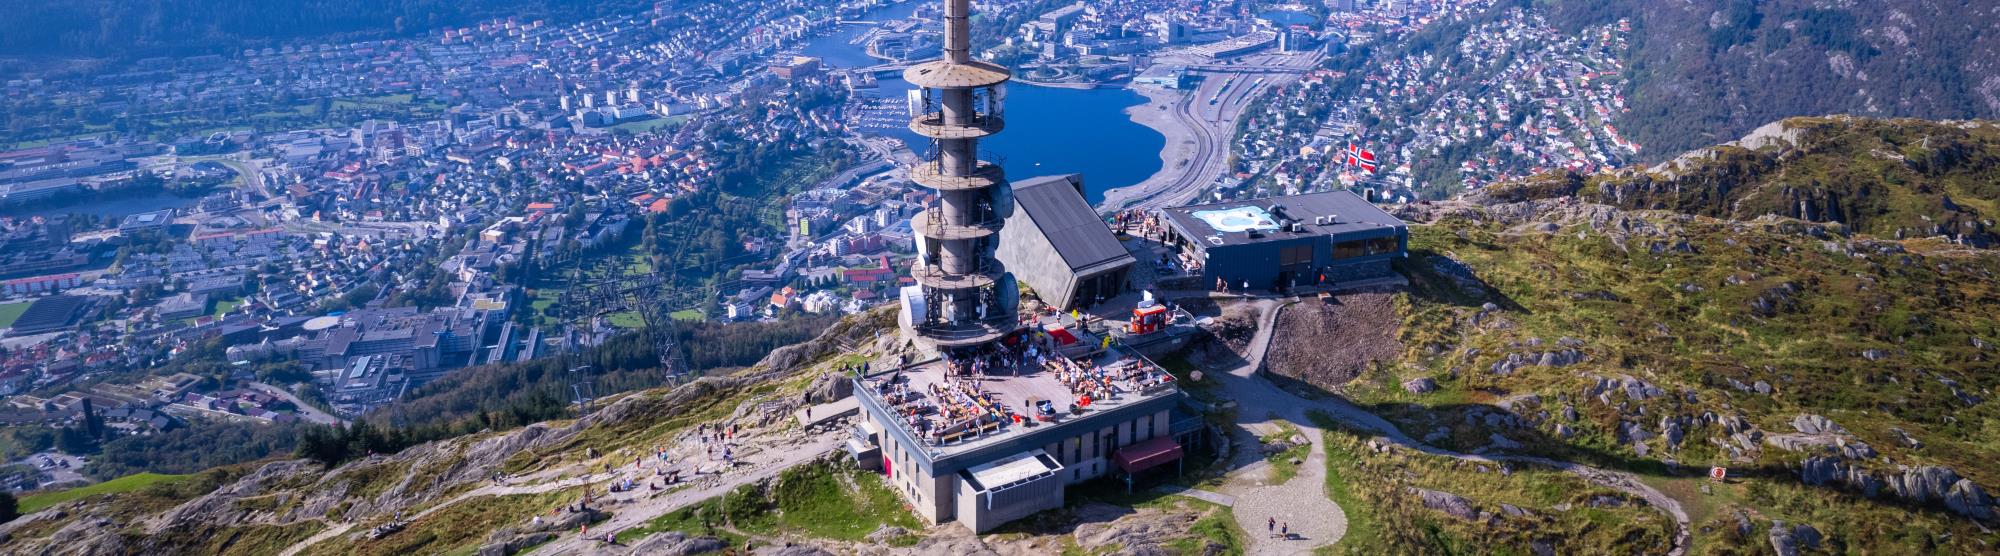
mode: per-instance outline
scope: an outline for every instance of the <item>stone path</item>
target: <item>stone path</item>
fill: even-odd
[[[1172,495],[1178,495],[1197,499],[1224,506],[1234,506],[1237,498],[1225,494],[1190,488],[1178,485],[1164,485],[1153,490]]]
[[[288,548],[278,556],[293,556],[310,546],[330,539],[345,533],[353,527],[354,523],[338,523]]]

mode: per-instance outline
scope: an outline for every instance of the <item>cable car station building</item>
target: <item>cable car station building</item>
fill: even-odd
[[[1349,191],[1327,192],[1176,207],[1164,210],[1170,248],[1177,252],[1183,265],[1201,278],[1204,289],[1223,282],[1229,290],[1247,289],[1256,290],[1333,284],[1391,276],[1391,261],[1407,256],[1408,225]]]

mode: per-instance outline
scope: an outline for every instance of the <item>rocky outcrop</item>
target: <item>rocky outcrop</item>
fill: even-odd
[[[941,554],[972,556],[999,556],[998,552],[986,544],[967,527],[938,527],[930,530],[920,537],[916,544],[906,547],[887,548],[883,547],[868,547],[858,552],[865,555],[882,554],[891,554],[901,556],[927,556]]]
[[[1822,534],[1815,528],[1806,524],[1801,524],[1794,526],[1788,526],[1783,520],[1773,522],[1768,535],[1769,540],[1775,552],[1781,556],[1797,556],[1801,550],[1816,550],[1822,540]]]
[[[1795,429],[1804,434],[1847,434],[1847,430],[1821,415],[1803,414],[1794,418],[1791,423]]]
[[[1438,385],[1436,381],[1429,377],[1422,377],[1403,382],[1402,386],[1408,393],[1421,395],[1438,390]]]
[[[515,554],[529,547],[548,542],[556,537],[555,533],[545,532],[538,532],[525,534],[511,535],[505,539],[487,543],[477,549],[478,556],[506,556]]]
[[[844,399],[852,395],[852,381],[846,376],[836,373],[828,372],[815,377],[805,390],[803,402],[807,404],[823,404]]]
[[[911,532],[901,527],[885,525],[870,533],[865,538],[868,542],[880,544],[887,543],[891,541],[911,534]]]
[[[1620,376],[1616,378],[1604,377],[1595,377],[1597,381],[1582,391],[1583,397],[1596,399],[1603,405],[1612,405],[1615,394],[1622,394],[1627,400],[1640,401],[1666,396],[1667,391],[1643,379],[1629,376]]]
[[[1408,490],[1419,497],[1421,503],[1426,507],[1466,521],[1472,521],[1478,518],[1478,513],[1469,500],[1461,496],[1447,492],[1411,487]]]
[[[1181,509],[1166,510],[1147,508],[1134,511],[1093,502],[1078,510],[1079,517],[1086,522],[1076,527],[1074,533],[1077,544],[1088,551],[1109,549],[1121,554],[1150,555],[1182,554],[1168,543],[1187,537],[1189,529],[1201,516],[1201,512]],[[1107,521],[1102,518],[1114,515],[1121,516]],[[1199,549],[1196,553],[1208,553],[1208,549]]]
[[[1766,436],[1764,440],[1768,445],[1792,452],[1806,452],[1819,448],[1836,446],[1836,437],[1826,435],[1788,434],[1774,434]]]
[[[1844,487],[1873,497],[1885,492],[1898,498],[1915,503],[1940,505],[1959,515],[1990,524],[2000,518],[2000,509],[1995,509],[1995,500],[1984,488],[1950,469],[1936,466],[1900,467],[1898,471],[1883,477],[1834,456],[1815,456],[1803,461],[1798,471],[1801,482],[1811,485],[1831,485]]]
[[[835,556],[835,553],[816,546],[802,545],[787,545],[757,552],[766,556]]]
[[[1886,484],[1875,476],[1856,466],[1849,465],[1836,457],[1817,456],[1806,459],[1800,466],[1799,475],[1801,482],[1810,485],[1838,485],[1862,492],[1866,496],[1875,497]]]
[[[1511,353],[1489,366],[1488,371],[1494,374],[1504,376],[1526,367],[1537,366],[1556,368],[1574,365],[1585,360],[1585,356],[1580,350],[1572,348],[1558,350],[1540,351],[1528,351]]]
[[[640,554],[666,556],[686,556],[720,551],[728,547],[723,541],[713,537],[691,537],[679,532],[663,532],[650,535],[632,545],[631,554]]]

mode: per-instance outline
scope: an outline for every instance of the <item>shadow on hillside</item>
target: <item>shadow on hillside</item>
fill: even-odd
[[[1455,278],[1440,273],[1431,258],[1440,257],[1451,260],[1443,255],[1427,249],[1412,249],[1407,258],[1394,260],[1393,268],[1410,282],[1409,293],[1416,298],[1444,305],[1478,308],[1489,302],[1507,311],[1528,314],[1532,312],[1509,296],[1479,278],[1469,267],[1465,267],[1460,263],[1445,263],[1462,268],[1463,274]],[[1472,287],[1482,291],[1467,291],[1467,287]]]
[[[1398,429],[1401,434],[1413,441],[1460,453],[1491,456],[1526,456],[1573,462],[1600,468],[1658,477],[1695,477],[1707,474],[1707,467],[1676,466],[1660,461],[1573,443],[1527,421],[1531,416],[1493,404],[1477,403],[1457,403],[1431,406],[1405,402],[1390,402],[1363,404],[1347,400],[1349,404],[1374,415]],[[1345,397],[1304,381],[1265,371],[1261,376],[1283,390],[1310,399],[1346,399]],[[1470,427],[1482,441],[1463,445],[1453,440],[1467,435],[1459,434],[1440,442],[1425,442],[1424,437],[1433,431],[1412,429],[1411,421],[1434,423],[1456,429]],[[1472,414],[1520,415],[1520,426],[1490,426],[1482,422],[1469,424],[1464,416]],[[1493,444],[1482,440],[1496,432],[1509,440],[1522,444],[1522,448],[1482,450]],[[1381,433],[1350,425],[1346,428],[1357,435],[1376,436]],[[1686,441],[1698,441],[1691,434]]]

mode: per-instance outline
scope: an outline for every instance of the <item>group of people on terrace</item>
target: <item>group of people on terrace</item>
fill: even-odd
[[[1128,209],[1113,213],[1111,220],[1114,229],[1125,234],[1136,235],[1150,240],[1159,241],[1165,235],[1165,228],[1158,213],[1142,209]]]
[[[1052,421],[1056,415],[1030,415],[1037,401],[1054,402],[1058,400],[1004,400],[984,388],[989,377],[1046,373],[1070,393],[1068,407],[1071,413],[1134,392],[1151,392],[1154,387],[1173,382],[1173,377],[1136,357],[1122,357],[1108,363],[1090,359],[1080,361],[1055,354],[1052,347],[1039,345],[1032,336],[1025,335],[1012,342],[1000,342],[978,350],[948,354],[940,363],[945,369],[944,381],[916,386],[900,370],[870,385],[878,396],[918,436],[934,444],[948,444],[969,436],[994,431],[1010,423],[1019,424],[1032,418]]]

